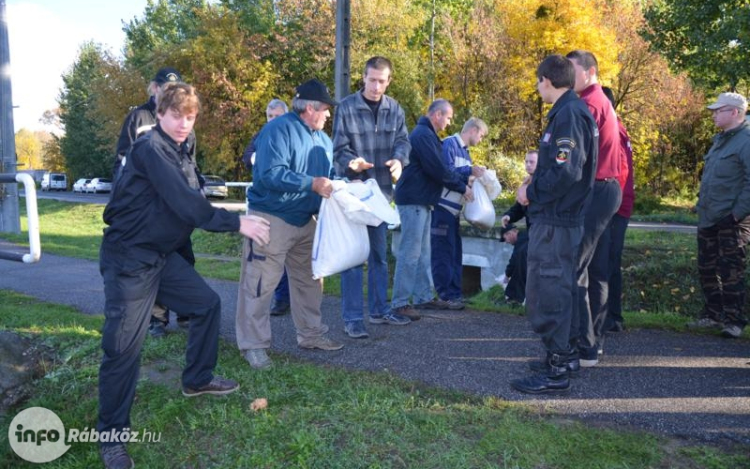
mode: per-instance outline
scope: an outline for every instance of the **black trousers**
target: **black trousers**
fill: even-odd
[[[611,219],[621,205],[622,193],[618,182],[614,179],[605,181],[595,181],[593,191],[593,197],[585,216],[583,238],[581,243],[578,263],[576,300],[570,334],[570,343],[574,349],[592,349],[596,347],[596,338],[593,325],[592,315],[606,314],[601,310],[606,308],[608,295],[609,269],[609,245],[599,247],[599,241],[609,226]]]
[[[157,302],[153,305],[151,321],[160,321],[166,325],[169,321],[169,308],[164,305]],[[186,243],[175,251],[182,257],[192,266],[194,266],[196,262],[192,247],[192,242],[189,238]],[[179,311],[177,311],[178,315]]]
[[[577,256],[583,232],[583,227],[562,227],[535,223],[530,227],[527,259],[526,310],[534,332],[540,335],[547,352],[552,354],[569,355],[569,337],[576,280],[575,276],[577,263]]]
[[[624,326],[624,319],[622,315],[622,257],[624,246],[625,236],[629,221],[629,218],[616,214],[615,213],[610,224],[610,233],[609,266],[610,270],[609,283],[609,290],[606,316],[603,320],[604,322],[603,329],[605,332],[616,325]]]
[[[527,256],[529,239],[526,231],[519,233],[519,234],[506,270],[506,276],[511,277],[505,289],[505,295],[508,299],[519,303],[523,303],[525,299],[526,282],[527,274]]]
[[[221,314],[220,298],[186,260],[176,252],[163,256],[153,252],[131,250],[121,251],[104,242],[100,252],[100,270],[104,281],[105,303],[105,320],[102,336],[103,356],[99,373],[99,413],[97,430],[101,432],[112,430],[120,431],[125,427],[130,427],[130,410],[134,400],[139,371],[142,344],[147,333],[151,310],[155,301],[190,317],[190,324],[186,355],[186,363],[182,378],[183,386],[194,388],[203,386],[211,381],[217,360],[219,327]]]

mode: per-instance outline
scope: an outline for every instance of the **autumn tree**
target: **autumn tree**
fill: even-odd
[[[352,7],[351,44],[350,52],[351,66],[351,90],[356,91],[363,87],[362,77],[366,61],[371,57],[378,55],[386,57],[393,63],[393,79],[387,91],[389,95],[395,98],[404,109],[408,127],[411,128],[425,111],[428,104],[426,89],[425,72],[419,49],[413,46],[417,32],[424,22],[425,12],[414,5],[397,0],[374,0],[369,2],[353,2]]]
[[[25,170],[38,169],[42,169],[42,143],[36,133],[30,130],[24,128],[15,133],[15,144],[17,161],[19,168]]]
[[[48,134],[49,138],[43,141],[41,154],[42,156],[43,167],[49,171],[54,172],[67,172],[66,163],[65,159],[62,154],[60,148],[60,138],[54,134]]]
[[[277,94],[279,78],[270,62],[261,59],[260,52],[249,39],[248,34],[239,27],[236,14],[221,7],[211,7],[199,13],[199,35],[194,39],[171,49],[167,49],[165,59],[181,70],[185,78],[196,87],[202,99],[203,109],[196,126],[199,152],[203,155],[200,167],[204,173],[213,173],[239,180],[244,169],[239,158],[252,136],[265,122],[265,106]],[[284,99],[289,100],[289,94]]]
[[[667,61],[659,54],[650,49],[650,44],[638,34],[646,25],[638,0],[622,0],[605,5],[606,20],[616,33],[618,43],[623,45],[618,56],[620,70],[612,85],[616,100],[616,111],[625,124],[631,136],[634,150],[635,182],[637,187],[661,195],[695,190],[698,184],[700,164],[710,142],[710,131],[704,110],[705,104],[702,94],[694,90],[687,76],[671,74]]]

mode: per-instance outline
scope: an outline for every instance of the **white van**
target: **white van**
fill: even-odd
[[[44,173],[41,184],[41,190],[44,191],[56,190],[61,191],[67,191],[67,178],[65,173]]]

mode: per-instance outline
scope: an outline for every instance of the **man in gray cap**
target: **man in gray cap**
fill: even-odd
[[[700,282],[704,294],[705,304],[699,319],[688,326],[696,328],[721,329],[722,335],[728,338],[739,338],[747,322],[743,309],[745,298],[745,247],[750,239],[750,159],[750,124],[745,118],[747,99],[738,93],[721,93],[715,103],[707,106],[712,112],[714,124],[722,130],[714,138],[713,145],[704,157],[704,166],[697,207],[699,217],[697,238],[698,242],[698,265]]]
[[[333,143],[323,129],[331,109],[337,102],[331,98],[325,85],[317,80],[311,80],[299,86],[292,102],[293,111],[272,120],[263,127],[257,139],[253,186],[247,191],[248,213],[269,220],[272,240],[264,246],[249,242],[244,243],[236,316],[236,334],[238,346],[251,367],[258,369],[269,368],[272,363],[266,352],[271,343],[270,305],[274,291],[286,267],[290,285],[291,314],[296,328],[299,347],[308,349],[337,350],[344,346],[325,336],[329,328],[322,323],[321,307],[322,299],[322,280],[314,280],[312,270],[312,249],[316,223],[313,216],[318,213],[322,199],[330,196],[333,189],[330,178],[333,178]]]

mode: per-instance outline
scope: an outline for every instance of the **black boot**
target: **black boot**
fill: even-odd
[[[580,365],[580,361],[577,353],[570,353],[565,359],[565,364],[569,378],[577,378],[581,369]],[[548,373],[550,369],[549,364],[552,354],[548,353],[544,360],[535,360],[528,362],[529,367],[532,372],[541,373]]]
[[[547,368],[544,372],[524,378],[510,381],[511,387],[518,391],[531,394],[554,393],[558,393],[567,392],[570,388],[570,380],[568,376],[567,363],[567,356],[563,356],[556,354],[552,354],[549,359]]]

